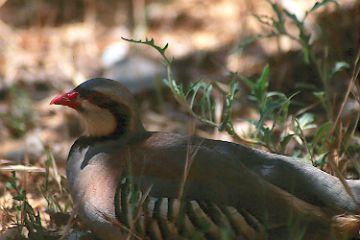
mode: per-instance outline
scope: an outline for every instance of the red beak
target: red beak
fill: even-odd
[[[53,104],[57,105],[61,105],[70,107],[75,109],[80,106],[80,103],[77,97],[79,96],[79,93],[75,91],[71,91],[69,92],[55,97],[51,100],[50,105],[54,105]]]

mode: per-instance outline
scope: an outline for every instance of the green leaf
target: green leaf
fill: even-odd
[[[297,25],[303,25],[302,21],[299,20],[296,15],[290,12],[285,9],[284,10],[285,15],[289,18]]]
[[[268,80],[267,80],[269,73],[269,65],[266,65],[263,70],[262,73],[259,78],[255,81],[242,77],[241,78],[242,81],[250,88],[251,92],[251,96],[249,96],[252,100],[256,101],[259,104],[260,108],[266,104],[266,99],[268,84]]]
[[[257,100],[260,104],[261,105],[265,104],[266,92],[268,87],[268,83],[267,79],[269,74],[269,65],[266,65],[264,68],[260,77],[255,84],[254,88],[252,89],[253,93]]]
[[[280,148],[281,153],[284,153],[285,149],[287,145],[294,135],[295,134],[291,134],[287,135],[281,139],[280,144],[281,150]]]
[[[150,39],[146,38],[145,41],[139,40],[129,39],[122,37],[121,38],[125,41],[126,41],[138,44],[144,44],[152,47],[158,51],[161,55],[165,61],[166,66],[167,65],[171,65],[172,61],[173,60],[168,59],[166,55],[165,54],[166,50],[168,47],[168,43],[166,43],[164,47],[160,47],[160,46],[155,44],[155,42],[153,38]]]
[[[205,118],[207,114],[208,115],[207,118],[208,120],[213,121],[213,114],[212,116],[213,110],[213,106],[211,96],[212,90],[213,88],[211,84],[206,85],[205,83],[204,90],[204,95],[201,100],[201,105],[203,109],[204,114]]]
[[[332,126],[332,124],[331,122],[327,122],[323,124],[322,124],[317,130],[314,136],[314,143],[318,143],[324,140],[328,139],[329,134]]]
[[[307,11],[305,16],[306,16],[311,13],[315,11],[319,8],[329,3],[334,3],[338,5],[339,4],[335,1],[337,0],[323,0],[321,1],[317,1],[309,11]]]
[[[273,21],[273,27],[281,34],[285,33],[286,31],[283,16],[281,11],[277,3],[274,3],[270,2],[271,6],[277,17],[277,21]]]
[[[314,128],[318,127],[316,126],[318,125],[314,124],[314,119],[315,121],[314,115],[309,113],[304,113],[306,114],[301,115],[297,120],[298,123],[300,128],[303,130]]]
[[[269,73],[269,65],[267,64],[264,68],[260,77],[258,81],[259,82],[262,84],[260,85],[264,87],[263,88],[267,87],[267,82],[268,84],[267,80]]]
[[[241,50],[249,45],[250,45],[255,42],[261,39],[268,38],[274,36],[273,34],[264,35],[262,34],[255,34],[257,35],[245,37],[239,44],[237,48],[237,50]]]
[[[23,193],[20,193],[12,198],[15,200],[18,201],[24,201],[25,199],[25,195]]]
[[[323,91],[319,91],[317,92],[313,92],[313,95],[318,98],[323,107],[326,109],[327,104],[326,100],[327,102],[326,97],[326,93]]]
[[[293,21],[297,27],[299,32],[299,40],[302,46],[302,50],[304,55],[304,60],[306,64],[309,64],[310,62],[310,56],[311,46],[310,41],[311,35],[307,33],[305,29],[304,20],[299,20],[296,15],[284,9],[285,15]]]
[[[268,119],[268,118],[275,110],[280,108],[282,104],[280,101],[270,101],[265,105],[264,109],[261,110],[260,115],[260,120],[258,122],[257,129],[264,125],[265,120]]]
[[[323,91],[319,91],[317,92],[313,92],[313,95],[318,98],[321,99],[325,97],[325,92]]]
[[[320,168],[321,168],[325,165],[326,161],[326,160],[328,153],[324,153],[320,155],[314,162],[314,166]]]
[[[242,81],[252,90],[253,90],[256,84],[255,82],[251,80],[246,78],[242,78]]]
[[[285,94],[280,92],[273,91],[268,93],[267,92],[266,97],[270,98],[276,96],[281,98],[282,99],[287,99]]]
[[[258,121],[257,121],[253,119],[246,118],[242,119],[246,122],[247,122],[255,126],[257,126]]]
[[[276,151],[274,146],[274,143],[278,142],[277,141],[277,140],[272,131],[268,128],[264,128],[263,131],[263,135],[264,133],[263,137],[265,142],[272,150],[272,151]]]
[[[230,129],[232,129],[232,125],[231,121],[232,105],[235,99],[236,92],[237,93],[240,89],[240,87],[237,81],[235,80],[233,80],[230,85],[230,91],[226,94],[225,99],[223,111],[223,120],[221,124],[222,128],[223,128],[230,125]]]
[[[189,96],[191,92],[192,93],[191,96],[189,105],[190,109],[192,109],[194,105],[196,96],[198,91],[199,91],[202,86],[203,82],[199,81],[197,81],[190,85],[189,90],[186,94],[185,96],[188,97],[188,94]]]
[[[333,69],[332,68],[331,77],[332,77],[337,73],[338,73],[346,69],[350,69],[350,65],[346,62],[342,61],[338,62],[336,62],[336,63]]]
[[[6,188],[9,189],[16,189],[16,182],[11,180],[11,181],[5,183]]]
[[[311,51],[309,47],[305,46],[302,48],[302,51],[304,55],[304,62],[307,64],[311,63],[310,62],[310,51]]]

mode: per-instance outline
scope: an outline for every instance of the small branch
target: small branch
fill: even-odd
[[[147,37],[145,41],[140,40],[128,39],[124,37],[121,37],[121,39],[122,39],[129,42],[140,44],[144,44],[152,47],[158,51],[166,62],[166,65],[171,65],[173,61],[173,60],[168,59],[166,55],[165,56],[165,52],[168,47],[168,43],[167,42],[163,48],[162,46],[162,48],[155,44],[154,40],[153,38],[149,39]]]

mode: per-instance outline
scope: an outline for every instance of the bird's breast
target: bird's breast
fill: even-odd
[[[119,179],[116,177],[121,175],[121,169],[114,168],[110,165],[109,158],[105,153],[101,153],[94,155],[87,159],[87,153],[91,150],[87,147],[80,150],[72,152],[68,159],[67,168],[67,175],[70,191],[77,210],[81,218],[90,226],[94,223],[99,224],[108,224],[107,218],[115,219],[114,200],[114,196]],[[84,161],[87,161],[84,167]]]

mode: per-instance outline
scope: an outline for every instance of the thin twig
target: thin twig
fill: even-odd
[[[358,52],[357,58],[355,62],[355,68],[353,72],[352,77],[350,81],[344,98],[337,116],[335,122],[332,127],[330,131],[330,136],[334,135],[336,129],[337,129],[340,122],[341,116],[344,109],[345,105],[348,100],[351,90],[355,84],[355,80],[356,81],[360,71],[360,67],[356,67],[358,62],[359,62],[360,56],[360,49]],[[337,165],[336,164],[333,154],[331,154],[329,158],[330,165],[332,169],[340,180],[349,196],[351,197],[355,204],[357,204],[357,205],[360,210],[360,204],[353,193],[346,180],[342,173],[339,170]]]

